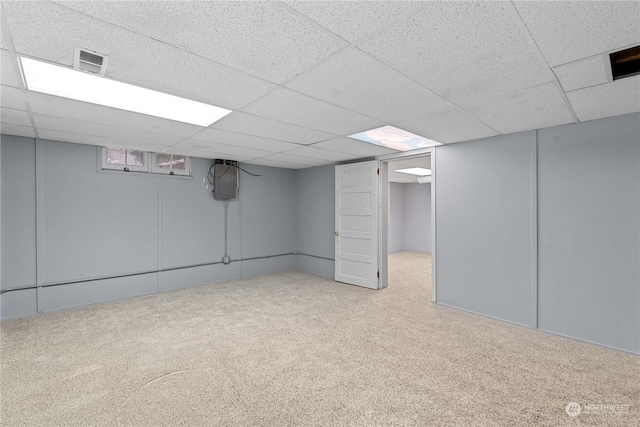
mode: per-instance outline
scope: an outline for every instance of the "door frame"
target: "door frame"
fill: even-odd
[[[432,272],[431,276],[432,294],[432,302],[437,302],[437,278],[436,247],[437,240],[436,229],[436,147],[429,148],[375,157],[380,162],[379,195],[378,236],[378,261],[380,273],[380,281],[379,288],[384,288],[388,286],[388,223],[389,201],[388,162],[394,160],[418,157],[431,156],[431,168],[432,172],[431,179],[431,226]]]

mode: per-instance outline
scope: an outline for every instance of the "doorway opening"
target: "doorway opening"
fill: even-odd
[[[407,282],[419,287],[420,291],[429,293],[432,301],[436,302],[435,266],[435,153],[430,150],[425,153],[380,159],[380,196],[381,201],[380,242],[379,250],[380,256],[381,287],[403,287]]]

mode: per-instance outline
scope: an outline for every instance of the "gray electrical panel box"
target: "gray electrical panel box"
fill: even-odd
[[[214,164],[213,175],[213,191],[215,200],[233,200],[237,198],[238,182],[238,173],[237,162],[224,160],[216,160]]]

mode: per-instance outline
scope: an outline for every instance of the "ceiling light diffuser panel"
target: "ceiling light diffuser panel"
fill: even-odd
[[[415,167],[411,168],[401,169],[394,170],[394,172],[398,172],[408,174],[419,176],[430,176],[432,173],[432,171],[428,169],[419,167]]]
[[[105,106],[206,127],[226,116],[231,110],[147,89],[113,80],[96,75],[20,56],[21,65],[28,90]]]
[[[400,151],[407,151],[426,148],[441,145],[441,143],[434,141],[389,125],[382,127],[355,134],[349,136],[350,138]]]

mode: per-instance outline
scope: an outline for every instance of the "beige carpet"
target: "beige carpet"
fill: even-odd
[[[295,270],[3,322],[1,349],[2,426],[165,426],[253,425],[276,426],[495,426],[562,425],[635,426],[639,424],[639,357],[572,341],[431,304],[427,255],[404,253],[390,255],[390,287],[379,292],[337,283]],[[569,418],[564,407],[572,401],[582,404],[582,414]],[[588,407],[584,405],[632,405],[625,408]]]

